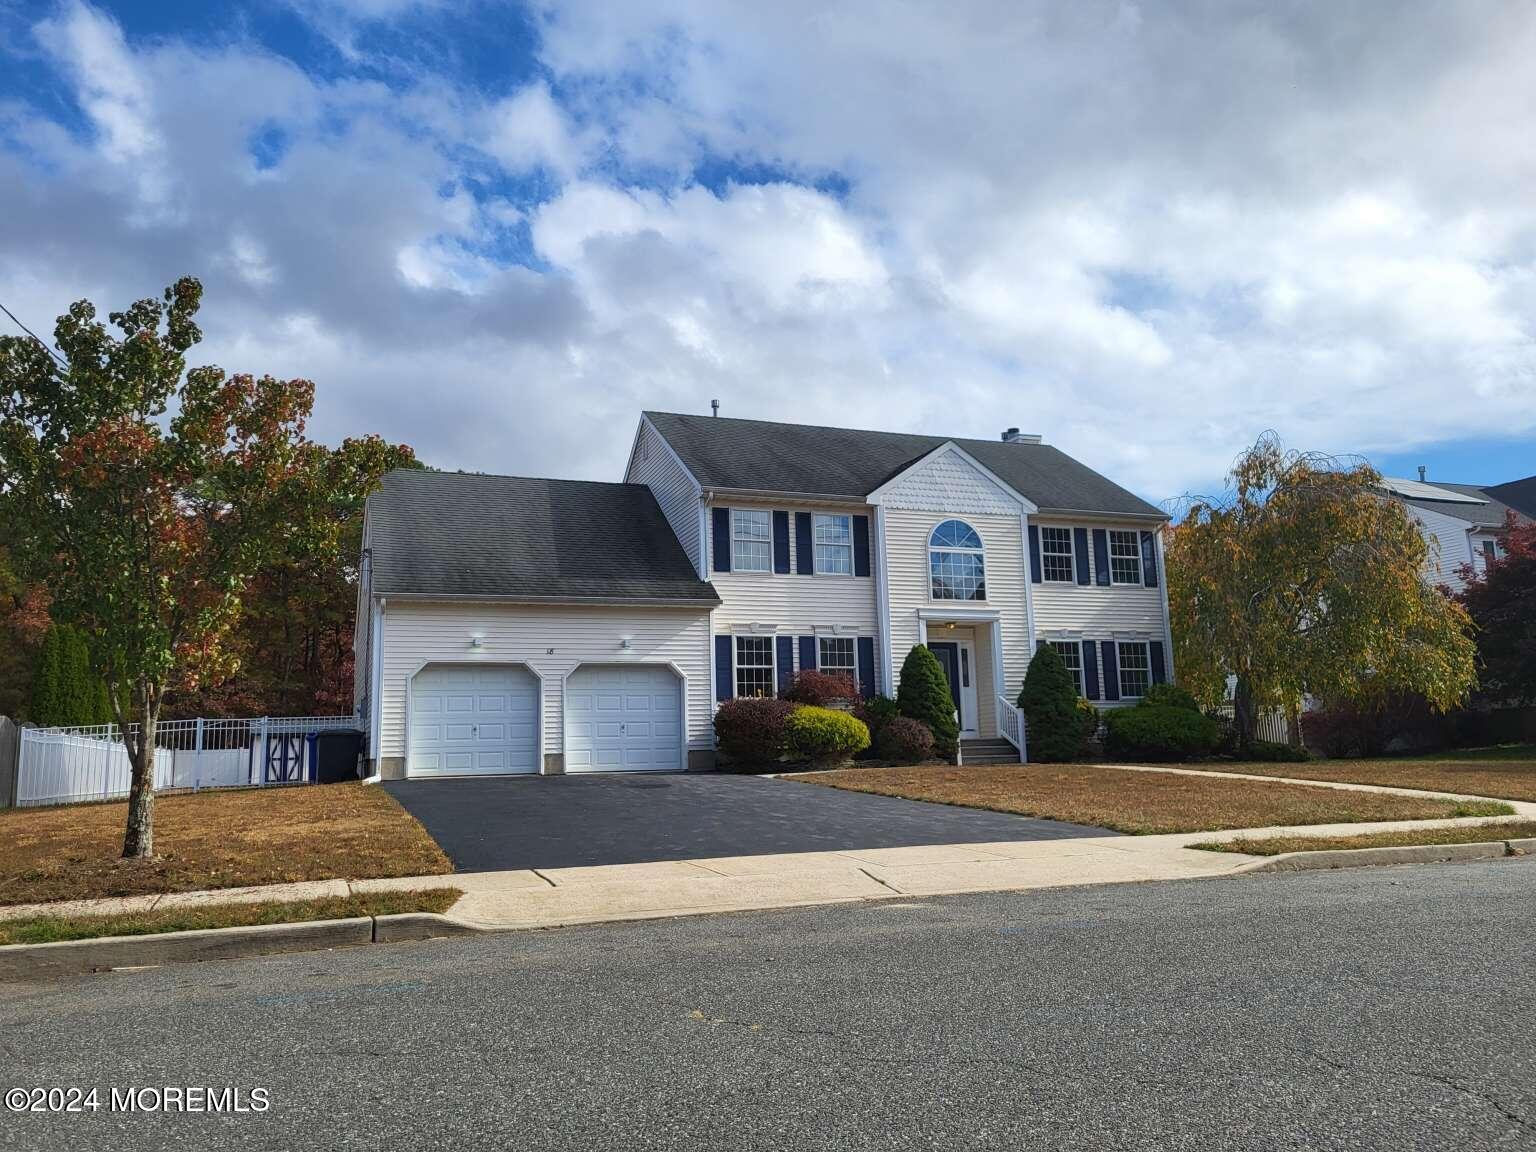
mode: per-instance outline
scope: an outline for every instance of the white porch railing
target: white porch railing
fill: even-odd
[[[1020,763],[1027,763],[1026,740],[1026,725],[1021,711],[1000,694],[997,698],[999,725],[999,730],[1002,736],[1018,750]]]
[[[155,790],[237,787],[306,782],[313,779],[315,767],[310,735],[323,731],[357,727],[353,716],[166,720],[156,725]],[[21,730],[17,768],[16,802],[18,806],[85,802],[120,798],[128,795],[131,772],[122,730],[115,725]]]

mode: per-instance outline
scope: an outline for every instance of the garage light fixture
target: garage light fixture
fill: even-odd
[[[627,638],[623,638],[620,642],[620,649],[627,651],[632,648],[632,644],[631,640]]]

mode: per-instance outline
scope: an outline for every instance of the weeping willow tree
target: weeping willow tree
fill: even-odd
[[[1242,742],[1252,742],[1260,710],[1279,707],[1291,711],[1305,695],[1370,704],[1401,694],[1419,694],[1439,711],[1457,706],[1476,685],[1475,651],[1466,610],[1422,578],[1426,544],[1400,503],[1383,497],[1380,474],[1366,464],[1287,450],[1269,434],[1240,456],[1228,477],[1229,492],[1219,499],[1193,499],[1167,544],[1168,589],[1176,658],[1181,684],[1207,702],[1220,701],[1235,678],[1234,718]]]

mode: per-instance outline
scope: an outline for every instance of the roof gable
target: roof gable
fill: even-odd
[[[1037,510],[1035,505],[952,442],[947,442],[868,495],[870,502],[901,508],[945,512],[1014,515]]]
[[[520,598],[539,600],[623,599],[696,601],[705,606],[719,602],[713,587],[701,581],[647,486],[406,470],[388,473],[367,504],[368,540],[372,556],[372,592],[385,595]]]
[[[862,500],[945,443],[953,443],[1002,482],[1046,512],[1070,512],[1166,520],[1159,509],[1052,446],[803,425],[649,411],[645,414],[704,488]]]

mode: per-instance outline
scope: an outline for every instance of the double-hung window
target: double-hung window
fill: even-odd
[[[1043,580],[1050,582],[1071,582],[1075,580],[1073,545],[1071,529],[1062,527],[1042,527],[1040,531],[1043,574]]]
[[[771,513],[766,510],[738,509],[731,510],[732,569],[738,572],[772,572],[772,558]]]
[[[740,636],[735,638],[735,696],[740,697],[764,697],[773,696],[775,691],[774,644],[773,637]]]
[[[1080,698],[1085,695],[1083,682],[1082,659],[1082,645],[1076,641],[1050,641],[1051,645],[1061,656],[1073,678],[1077,694]]]
[[[1139,532],[1110,530],[1108,537],[1112,584],[1143,584],[1141,542]]]
[[[831,675],[845,676],[852,683],[857,684],[856,650],[854,638],[848,637],[820,637],[818,641],[818,670]]]
[[[818,574],[842,574],[851,575],[853,571],[851,521],[849,515],[830,515],[816,514],[813,518],[814,550],[814,572]]]
[[[1120,695],[1122,699],[1138,699],[1145,696],[1151,681],[1149,648],[1146,642],[1119,642],[1117,646]]]

